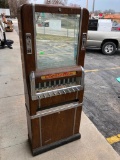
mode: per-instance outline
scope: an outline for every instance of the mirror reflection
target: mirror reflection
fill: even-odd
[[[36,29],[36,38],[37,58],[37,68],[39,69],[43,69],[61,67],[77,65],[76,64],[77,49],[78,43],[79,21],[79,15],[58,14],[43,13],[39,13],[37,12],[35,13]]]

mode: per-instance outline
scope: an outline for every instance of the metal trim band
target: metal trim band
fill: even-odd
[[[70,90],[68,89],[73,89],[73,90],[75,93],[74,89],[78,90],[79,91],[84,88],[80,85],[76,85],[76,86],[67,87],[65,88],[57,89],[49,91],[42,92],[36,93],[36,96],[41,96],[43,94],[50,93],[54,92],[53,93],[57,91],[58,92],[62,90],[68,90],[66,89]],[[71,94],[71,91],[70,92]]]
[[[77,102],[74,103],[63,105],[56,107],[48,109],[42,110],[43,111],[38,111],[36,115],[30,116],[31,119],[39,118],[45,116],[59,112],[74,108],[76,108],[83,105],[81,104],[83,103],[77,103],[79,102],[75,103]]]
[[[80,29],[78,35],[79,33],[79,43],[78,44],[82,43],[81,42],[81,38],[80,35],[81,37],[82,25],[83,13],[83,9],[81,8],[80,21],[80,26],[79,27]],[[78,59],[79,61],[78,57],[78,53],[77,56],[77,65],[78,63]],[[79,49],[78,52],[82,49],[81,48],[77,48]]]

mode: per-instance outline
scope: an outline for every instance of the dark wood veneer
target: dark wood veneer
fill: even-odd
[[[39,104],[38,100],[31,100],[30,80],[29,76],[32,71],[36,72],[35,73],[35,82],[38,83],[48,81],[53,79],[41,80],[41,76],[52,74],[68,72],[76,71],[76,76],[69,76],[65,78],[74,77],[82,77],[82,71],[81,67],[84,67],[85,49],[83,50],[81,49],[82,43],[82,34],[87,32],[89,15],[87,10],[83,8],[82,26],[80,25],[81,32],[79,33],[78,60],[76,66],[67,67],[63,68],[52,69],[42,70],[36,68],[36,57],[35,52],[36,48],[35,47],[34,22],[33,8],[32,4],[25,4],[19,8],[18,12],[19,26],[19,30],[21,50],[21,54],[23,74],[24,85],[25,97],[27,116],[28,131],[31,147],[33,154],[37,154],[43,152],[42,150],[48,150],[55,147],[69,142],[80,138],[79,131],[82,107],[80,106],[76,109],[74,108],[52,114],[39,118],[31,119],[31,116],[35,116],[37,113]],[[71,101],[78,99],[79,103],[83,103],[83,98],[84,90],[78,91],[78,98],[76,92],[66,94],[52,97],[41,100],[40,104],[43,109],[46,107],[57,105]],[[35,4],[35,12],[55,13],[58,14],[81,14],[81,8],[73,8],[64,6],[51,6],[41,5]],[[26,33],[31,33],[32,41],[32,54],[27,54],[26,47]],[[66,77],[59,78],[54,78],[54,80],[58,79],[62,79]],[[73,130],[74,127],[74,132]]]

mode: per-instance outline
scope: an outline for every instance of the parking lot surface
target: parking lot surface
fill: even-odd
[[[116,81],[116,77],[120,77],[120,52],[118,52],[114,55],[112,56],[108,56],[104,55],[99,51],[87,50],[85,61],[85,73],[86,71],[85,80],[85,86],[84,101],[84,105],[83,109],[85,113],[95,125],[98,129],[104,136],[106,138],[112,137],[117,135],[120,134],[120,98],[118,98],[120,95],[120,83]],[[111,144],[116,151],[120,154],[120,143],[119,138],[116,143]]]

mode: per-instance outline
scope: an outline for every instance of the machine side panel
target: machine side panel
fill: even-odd
[[[79,54],[78,59],[78,65],[82,65],[80,66],[84,67],[84,62],[86,47],[87,36],[88,26],[89,14],[88,10],[84,8],[81,13],[82,13],[81,19],[82,17],[81,22],[82,22],[80,26],[81,27],[80,30],[81,31],[80,34],[79,39],[80,37],[79,43],[80,41],[79,46],[79,52],[78,56]],[[85,39],[84,43],[84,47],[83,44],[83,39]]]
[[[32,134],[32,149],[34,149],[40,147],[40,142],[41,144],[40,139],[40,129],[39,118],[38,118],[31,120],[31,124]]]

